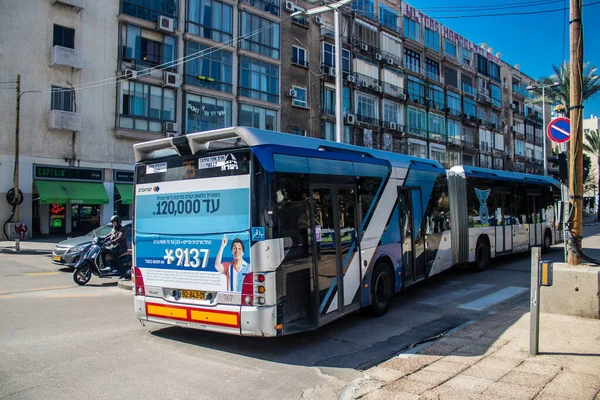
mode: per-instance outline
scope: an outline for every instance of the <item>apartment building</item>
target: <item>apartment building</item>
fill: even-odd
[[[20,187],[26,197],[20,208],[20,219],[30,224],[32,234],[65,234],[84,231],[107,221],[115,211],[127,218],[131,216],[133,156],[133,143],[234,125],[249,126],[335,140],[335,74],[343,73],[344,142],[435,159],[449,167],[460,164],[527,172],[542,172],[540,108],[528,105],[527,87],[534,80],[501,60],[490,48],[478,46],[400,0],[358,0],[344,9],[342,29],[343,59],[341,68],[336,67],[332,12],[306,18],[289,18],[292,12],[313,7],[310,2],[275,0],[173,0],[141,2],[134,0],[50,0],[34,5],[30,2],[11,0],[3,6],[2,38],[0,82],[12,82],[19,73],[26,93],[21,97]],[[9,122],[0,126],[1,197],[13,186],[15,92],[0,90],[0,104]],[[0,216],[7,220],[13,207],[1,201]]]

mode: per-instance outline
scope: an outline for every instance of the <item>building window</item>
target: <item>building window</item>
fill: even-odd
[[[306,136],[306,130],[301,129],[293,127],[291,130],[291,134],[297,135],[300,136]]]
[[[461,125],[459,121],[448,119],[447,122],[447,134],[448,140],[460,140],[461,138]]]
[[[186,128],[186,133],[198,132],[231,126],[231,121],[232,105],[231,101],[219,99],[207,96],[203,96],[191,94],[186,94],[185,120]]]
[[[439,33],[428,28],[425,28],[425,35],[424,33],[425,45],[426,47],[438,52],[440,51],[440,38]]]
[[[308,67],[308,61],[307,52],[305,48],[300,47],[293,45],[292,48],[292,63],[298,65],[306,67]]]
[[[457,56],[457,48],[456,44],[447,39],[444,39],[444,54],[449,55],[456,58]]]
[[[417,42],[421,42],[421,24],[418,22],[405,16],[404,19],[404,36]]]
[[[404,92],[404,77],[401,71],[387,67],[382,70],[382,77],[384,93],[396,97],[400,97]]]
[[[413,107],[409,106],[407,109],[407,129],[409,133],[418,135],[426,137],[426,111]]]
[[[505,148],[504,147],[504,135],[499,133],[497,133],[493,135],[494,139],[494,149],[504,152]]]
[[[444,66],[444,82],[448,85],[458,89],[458,76],[457,71],[453,69],[446,66]]]
[[[119,123],[120,128],[140,130],[155,132],[163,132],[163,121],[175,121],[176,94],[175,90],[150,85],[138,82],[130,81],[123,81],[121,84],[121,95]]]
[[[474,100],[465,97],[464,99],[463,97],[463,112],[468,118],[475,117],[476,115],[476,104]]]
[[[456,151],[448,151],[447,154],[447,168],[452,168],[453,166],[460,165],[461,163],[461,159],[460,152]]]
[[[466,49],[467,48],[460,47],[461,63],[462,65],[469,66],[469,68],[472,64],[472,52]]]
[[[494,80],[498,82],[500,82],[501,81],[500,76],[500,67],[499,65],[495,63],[490,61],[489,64],[489,76]]]
[[[133,0],[122,0],[122,13],[125,14],[142,19],[154,22],[158,22],[159,16],[166,16],[173,19],[176,27],[178,16],[177,8],[178,6],[178,0],[145,1]]]
[[[423,81],[417,78],[411,76],[407,76],[407,92],[409,100],[421,104],[425,104],[425,87]]]
[[[439,110],[443,110],[445,102],[444,101],[444,93],[442,88],[434,85],[429,85],[428,91],[429,103],[429,107],[434,108]]]
[[[280,16],[280,0],[254,0],[249,2],[251,6],[259,10],[276,16]]]
[[[408,155],[426,159],[427,157],[427,144],[424,142],[419,141],[409,140],[408,145]]]
[[[357,117],[358,121],[364,122],[369,124],[378,125],[379,122],[378,119],[379,114],[378,109],[378,102],[376,97],[360,92],[356,92],[356,105]]]
[[[504,160],[501,158],[494,158],[493,163],[493,168],[497,170],[503,170],[504,168]]]
[[[274,110],[266,109],[261,107],[244,104],[240,104],[239,126],[245,126],[275,131],[277,130],[277,112]]]
[[[495,85],[491,84],[490,89],[492,104],[497,107],[502,107],[502,92],[500,86]]]
[[[426,73],[428,78],[438,81],[440,81],[440,70],[439,63],[428,58],[426,58]]]
[[[74,49],[74,39],[75,30],[71,28],[63,27],[58,25],[54,25],[53,34],[53,46],[59,46]]]
[[[336,103],[335,98],[335,87],[324,86],[322,93],[322,103],[323,113],[331,115],[335,115],[335,107]],[[343,114],[345,115],[351,112],[350,89],[349,87],[343,87]]]
[[[447,108],[449,108],[449,112],[453,115],[458,116],[460,115],[462,111],[461,104],[461,96],[453,92],[448,91],[447,94]]]
[[[420,54],[416,52],[406,48],[404,48],[404,67],[412,71],[419,73],[421,72],[420,61]]]
[[[479,167],[491,169],[492,167],[492,157],[488,155],[482,154],[480,154],[479,157]]]
[[[268,102],[279,103],[279,67],[265,62],[245,57],[240,57],[240,95]]]
[[[307,92],[306,88],[301,87],[297,86],[292,86],[296,93],[292,101],[292,104],[296,106],[303,107],[307,107]]]
[[[399,30],[398,25],[398,13],[394,11],[391,7],[388,7],[384,5],[380,5],[380,24],[396,32],[400,31]]]
[[[382,53],[385,53],[386,57],[390,57],[394,59],[394,63],[401,64],[402,59],[400,58],[402,54],[402,44],[400,40],[385,32],[382,32],[381,37],[381,49]]]
[[[62,87],[52,86],[51,93],[51,110],[58,110],[70,112],[74,111],[73,101],[74,97],[74,91],[70,88],[66,88]]]
[[[213,40],[217,42],[232,44],[233,24],[233,6],[214,0],[188,0],[188,10],[187,31],[192,34]]]
[[[323,121],[322,128],[321,138],[325,140],[335,141],[335,124],[331,122]],[[351,131],[352,127],[345,125],[342,132],[343,136],[343,143],[350,144],[352,143],[351,138]]]
[[[250,51],[276,59],[280,59],[280,28],[279,24],[244,11],[240,12],[240,24],[241,28],[240,36],[242,37],[241,46],[242,49]]]
[[[232,72],[232,65],[233,57],[232,53],[222,50],[214,50],[207,46],[194,42],[186,41],[186,55],[190,59],[185,63],[184,74],[184,82],[190,84],[223,92],[231,93],[233,81]]]
[[[366,23],[359,19],[356,19],[355,30],[355,38],[357,42],[354,43],[357,45],[361,43],[367,44],[370,47],[377,47],[377,37],[378,35],[376,27]]]
[[[335,58],[335,46],[328,43],[322,42],[321,63],[330,67],[336,67]],[[350,73],[350,51],[346,49],[342,49],[342,64],[344,73]]]
[[[477,72],[478,72],[484,75],[489,76],[488,67],[488,61],[485,56],[479,55],[481,54],[476,54],[477,66]]]
[[[489,114],[489,121],[492,125],[493,128],[498,128],[499,126],[499,117],[497,113],[491,112]]]
[[[146,66],[154,66],[171,62],[176,59],[177,38],[172,36],[166,35],[157,35],[156,32],[151,32],[136,26],[125,24],[122,26],[123,54],[124,61],[133,62],[137,65]],[[162,36],[162,41],[157,41],[149,39],[148,37],[156,37]],[[168,70],[175,70],[177,66],[170,66]],[[148,31],[149,35],[143,33]]]
[[[430,151],[430,159],[437,161],[443,166],[447,165],[446,164],[446,152],[445,148],[441,147],[439,147],[431,146]]]
[[[388,100],[383,100],[382,104],[383,110],[383,119],[385,127],[389,128],[389,123],[392,122],[397,124],[401,124],[401,119],[400,110],[401,108],[399,104]]]
[[[446,141],[445,128],[445,117],[436,114],[429,113],[429,138],[441,141]]]
[[[374,1],[372,0],[357,0],[352,2],[352,9],[358,13],[359,15],[363,15],[368,18],[373,19],[374,19]]]

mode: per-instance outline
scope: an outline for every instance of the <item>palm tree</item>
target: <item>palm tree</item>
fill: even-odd
[[[583,145],[584,150],[597,158],[597,162],[598,168],[597,167],[598,175],[598,186],[600,189],[600,133],[597,129],[596,131],[591,131],[585,134],[585,141]],[[597,212],[597,220],[600,220],[600,212]]]
[[[564,104],[568,108],[570,105],[570,62],[565,62],[560,65],[553,65],[554,74],[548,77],[541,78],[539,82],[544,85],[550,85],[557,82],[561,85],[553,87],[548,87],[545,89],[546,101],[552,104]],[[587,62],[584,65],[582,79],[582,103],[585,103],[587,100],[600,91],[600,77],[598,73],[597,67]],[[539,99],[534,99],[532,103],[541,103],[541,89],[537,89],[535,92]]]

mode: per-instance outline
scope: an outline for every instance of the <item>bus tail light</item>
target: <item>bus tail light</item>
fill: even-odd
[[[142,273],[140,269],[138,268],[133,267],[134,272],[132,275],[134,281],[135,293],[133,294],[144,296],[145,294],[144,283]]]
[[[254,302],[254,280],[253,273],[247,273],[244,278],[242,288],[242,305],[248,306],[252,306]]]

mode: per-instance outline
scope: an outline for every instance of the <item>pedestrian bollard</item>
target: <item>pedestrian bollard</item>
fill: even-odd
[[[552,276],[553,268],[553,262],[548,260],[541,260],[541,247],[531,247],[531,290],[530,313],[530,354],[534,356],[538,354],[539,344],[539,328],[540,306],[541,297],[540,294],[540,286],[552,286],[553,280]]]

